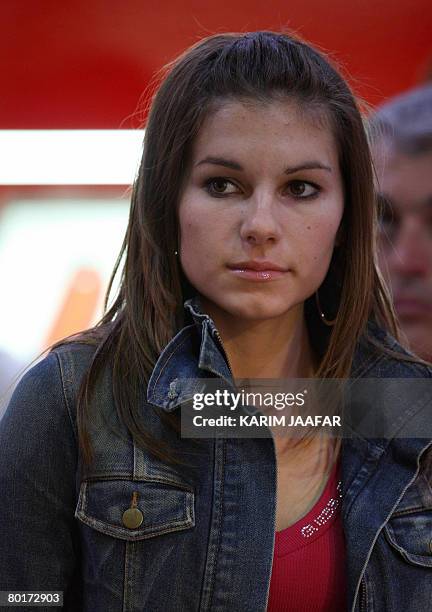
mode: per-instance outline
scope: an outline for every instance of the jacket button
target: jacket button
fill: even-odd
[[[129,508],[123,513],[122,517],[122,521],[124,526],[130,529],[136,529],[142,524],[143,520],[143,515],[141,511],[137,508]]]
[[[168,398],[171,399],[176,399],[178,396],[178,392],[177,387],[178,383],[178,379],[176,377],[170,384],[168,394]]]

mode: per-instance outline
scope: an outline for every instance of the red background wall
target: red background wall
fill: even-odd
[[[0,9],[0,71],[1,77],[0,128],[101,128],[138,127],[137,117],[131,118],[141,93],[156,70],[202,36],[224,31],[292,28],[311,42],[330,52],[343,66],[357,92],[373,104],[413,85],[424,77],[431,56],[432,4],[431,0],[273,0],[241,0],[232,2],[189,0],[3,0]]]

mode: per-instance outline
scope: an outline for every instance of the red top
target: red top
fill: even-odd
[[[341,492],[341,484],[339,480],[339,464],[335,464],[327,484],[319,500],[305,516],[288,528],[275,533],[275,544],[270,589],[267,612],[338,612],[346,609],[345,594],[345,545],[340,512]]]

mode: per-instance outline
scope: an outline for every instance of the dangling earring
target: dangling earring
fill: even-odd
[[[178,251],[176,249],[174,252],[175,257],[176,256],[178,255]]]
[[[318,290],[315,292],[316,304],[320,318],[320,319],[325,325],[330,326],[334,326],[335,322],[336,322],[337,316],[332,320],[327,319],[321,309],[318,292]]]

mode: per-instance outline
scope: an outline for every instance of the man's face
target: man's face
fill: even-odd
[[[376,152],[376,164],[379,182],[378,189],[385,203],[380,234],[380,262],[381,268],[391,287],[397,313],[411,349],[424,359],[432,360],[432,151],[416,156],[407,156],[382,145]]]

